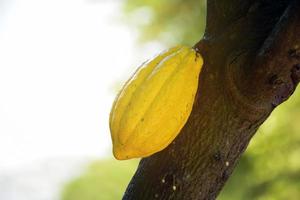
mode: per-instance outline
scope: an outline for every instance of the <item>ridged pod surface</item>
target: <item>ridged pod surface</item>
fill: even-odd
[[[113,153],[115,157],[120,160],[141,157],[145,157],[162,150],[170,144],[179,133],[186,122],[191,112],[198,86],[198,79],[203,63],[202,57],[191,48],[183,46],[179,46],[170,49],[160,54],[151,60],[141,65],[133,75],[125,84],[114,101],[110,115],[110,128],[113,145]]]

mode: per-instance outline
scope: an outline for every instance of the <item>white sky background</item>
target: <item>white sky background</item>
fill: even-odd
[[[156,45],[148,46],[142,53],[134,44],[136,40],[136,33],[130,30],[127,24],[122,24],[116,20],[119,12],[119,3],[114,1],[62,0],[0,0],[0,169],[18,167],[25,163],[33,162],[38,159],[45,159],[50,157],[79,156],[98,156],[111,155],[110,147],[111,143],[108,127],[108,116],[114,96],[113,86],[134,71],[134,67],[162,49]]]

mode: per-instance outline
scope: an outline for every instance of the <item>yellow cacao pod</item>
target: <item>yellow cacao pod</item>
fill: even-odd
[[[125,84],[116,98],[110,114],[110,128],[113,145],[113,153],[115,157],[120,160],[141,157],[145,157],[162,150],[170,144],[179,133],[186,122],[191,112],[198,86],[198,79],[203,63],[202,57],[191,48],[183,46],[179,46],[170,49],[162,53],[146,63],[142,64],[133,75]]]

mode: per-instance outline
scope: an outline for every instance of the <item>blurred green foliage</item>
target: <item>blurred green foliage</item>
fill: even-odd
[[[124,18],[136,28],[137,27],[140,33],[140,38],[142,42],[157,40],[167,45],[175,45],[179,44],[194,45],[202,36],[205,27],[206,5],[206,1],[202,0],[124,0]]]
[[[275,110],[267,121],[266,121],[252,140],[248,148],[236,168],[236,169],[218,198],[218,200],[300,200],[300,87],[290,99]],[[181,44],[187,44],[192,45],[200,39],[204,29],[205,21],[205,1],[201,0],[124,0],[124,12],[127,18],[134,26],[140,28],[141,38],[142,42],[156,40],[168,45]],[[113,200],[120,199],[129,181],[137,166],[137,161],[100,161],[92,164],[85,174],[69,183],[64,190],[63,195],[63,200]]]
[[[246,200],[300,200],[300,112],[300,87],[298,87],[294,94],[289,100],[278,107],[271,115],[255,135],[233,174],[230,178],[223,191],[218,199],[223,200],[241,199]]]
[[[121,198],[125,190],[130,179],[134,173],[138,164],[138,160],[120,161],[110,159],[106,160],[96,161],[89,166],[85,173],[83,173],[80,177],[76,178],[66,185],[62,192],[62,199],[65,200],[117,200]]]

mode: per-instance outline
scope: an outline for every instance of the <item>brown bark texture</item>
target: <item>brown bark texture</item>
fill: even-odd
[[[204,65],[200,77],[198,91],[192,112],[186,124],[174,141],[164,150],[141,160],[137,170],[128,186],[123,198],[125,200],[150,200],[154,199],[167,200],[171,199],[180,200],[210,200],[215,199],[231,174],[237,162],[260,125],[265,121],[274,108],[290,97],[294,91],[300,79],[300,0],[207,0],[207,22],[206,31],[202,40],[194,48],[204,56]]]

